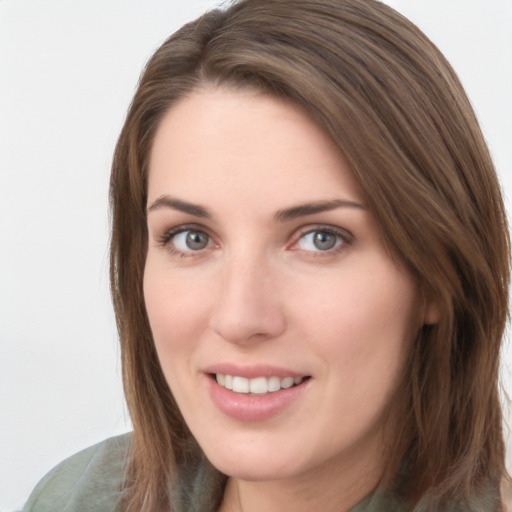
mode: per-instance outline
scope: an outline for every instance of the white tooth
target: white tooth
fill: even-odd
[[[224,386],[225,384],[225,378],[224,374],[216,374],[216,380],[219,385]]]
[[[247,378],[242,377],[238,376],[234,376],[233,379],[233,386],[232,390],[235,392],[240,393],[248,393],[249,391],[249,379]]]
[[[303,380],[303,378],[301,377],[297,377],[294,379],[294,383],[297,385],[300,384]]]
[[[249,379],[249,389],[251,393],[260,394],[262,394],[267,393],[268,389],[267,383],[267,379],[264,377],[261,377],[257,378]]]
[[[268,385],[267,383],[268,390],[269,392],[273,392],[278,391],[281,387],[281,380],[279,377],[273,376],[268,379]]]
[[[282,388],[286,389],[292,387],[294,384],[294,378],[292,377],[286,377],[282,379],[281,380],[280,384]]]
[[[232,390],[233,388],[233,376],[229,375],[226,374],[224,378],[224,387],[227,389]]]

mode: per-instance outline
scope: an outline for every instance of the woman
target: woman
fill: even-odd
[[[243,0],[224,11],[215,11],[182,28],[159,48],[144,71],[117,146],[111,177],[112,214],[111,279],[122,349],[125,390],[134,426],[133,436],[113,439],[69,459],[46,478],[27,504],[27,510],[46,510],[45,503],[68,510],[223,511],[323,510],[504,511],[499,488],[506,477],[497,381],[500,347],[506,320],[509,277],[509,238],[504,209],[494,169],[471,107],[450,65],[420,31],[393,10],[377,2],[365,0]]]

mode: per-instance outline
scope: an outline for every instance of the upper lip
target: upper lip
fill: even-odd
[[[274,376],[280,378],[291,377],[295,378],[308,376],[306,374],[292,370],[277,366],[261,364],[251,365],[239,365],[231,363],[218,363],[206,367],[203,371],[208,374],[220,374],[245,377],[251,379],[251,378],[264,377],[269,378]]]

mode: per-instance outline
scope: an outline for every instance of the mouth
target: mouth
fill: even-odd
[[[283,378],[276,376],[266,377],[262,376],[253,378],[248,378],[236,375],[217,373],[211,375],[218,385],[235,393],[243,394],[264,395],[274,393],[286,389],[298,386],[310,378],[309,376],[294,377],[288,376]]]
[[[241,366],[229,364],[220,364],[216,367],[210,367],[205,374],[207,378],[210,399],[223,414],[237,421],[248,422],[256,422],[265,421],[275,418],[285,411],[295,406],[300,407],[301,399],[308,391],[312,376],[293,372],[287,369],[267,365]]]

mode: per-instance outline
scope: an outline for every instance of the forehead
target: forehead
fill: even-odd
[[[361,193],[341,152],[333,142],[309,117],[301,108],[289,101],[252,91],[235,91],[227,89],[206,89],[195,91],[181,100],[168,111],[158,128],[150,156],[148,192],[149,199],[163,193],[201,196],[228,193],[233,201],[236,196],[251,194],[293,196],[296,201],[310,200],[312,195],[329,196],[340,194],[352,199],[360,198]]]

